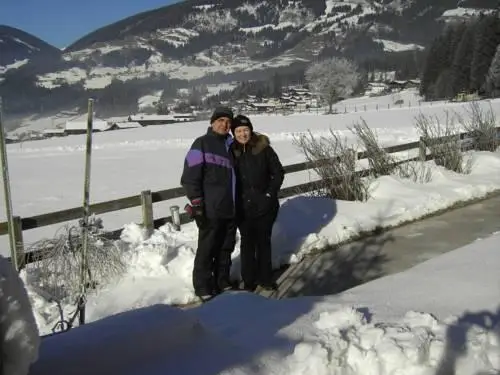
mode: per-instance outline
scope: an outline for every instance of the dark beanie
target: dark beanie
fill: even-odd
[[[245,126],[249,128],[252,133],[253,131],[253,126],[249,118],[243,115],[238,115],[232,120],[231,130],[233,134],[236,128],[241,126]]]
[[[210,119],[210,123],[212,123],[216,120],[222,117],[226,117],[230,119],[231,120],[233,120],[234,115],[232,110],[230,109],[232,108],[227,107],[219,106],[221,107],[216,107]]]

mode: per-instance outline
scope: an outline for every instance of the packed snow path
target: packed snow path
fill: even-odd
[[[281,298],[303,296],[313,296],[332,295],[377,278],[403,271],[425,261],[500,231],[500,193],[490,198],[406,225],[369,238],[348,244],[333,250],[306,257],[301,263],[294,265],[281,275],[279,291],[273,297]]]

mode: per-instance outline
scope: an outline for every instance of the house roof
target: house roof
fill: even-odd
[[[173,115],[151,115],[143,114],[145,115],[140,114],[142,115],[132,115],[128,118],[132,121],[146,120],[153,121],[170,121],[174,119]]]
[[[87,128],[87,121],[67,121],[65,125],[65,130],[86,130]],[[103,131],[110,127],[109,126],[108,122],[98,119],[93,119],[93,129],[96,130]]]
[[[123,122],[115,122],[111,125],[114,126],[115,126],[121,129],[132,128],[138,128],[143,126],[140,123],[131,121],[125,121]]]
[[[44,129],[43,132],[45,134],[61,134],[65,132],[65,129],[56,128],[53,128],[49,129]]]

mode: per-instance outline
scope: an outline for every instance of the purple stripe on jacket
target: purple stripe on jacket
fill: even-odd
[[[227,168],[232,169],[233,167],[231,161],[227,158],[223,156],[211,153],[204,153],[199,150],[193,149],[188,152],[186,157],[186,161],[189,167],[193,167],[201,164],[204,162],[208,164],[217,165]]]
[[[236,177],[233,164],[229,158],[219,155],[211,153],[204,153],[200,150],[192,149],[187,152],[186,158],[186,162],[189,167],[194,167],[200,165],[204,163],[215,165],[230,169],[232,174],[231,179],[231,183],[233,202],[236,202]],[[233,141],[233,137],[228,137],[225,143],[228,152]]]
[[[189,150],[186,156],[186,160],[188,167],[193,167],[197,165],[202,164],[204,161],[204,156],[202,151],[194,149],[190,149],[192,150]]]
[[[223,156],[218,155],[211,153],[206,153],[204,154],[205,158],[205,162],[209,164],[219,165],[220,166],[232,169],[232,164],[230,160],[227,158]]]

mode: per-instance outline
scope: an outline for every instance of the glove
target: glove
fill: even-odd
[[[188,214],[196,223],[198,227],[198,228],[202,228],[206,221],[204,213],[203,201],[200,197],[195,199],[191,200],[190,204],[186,204],[185,209],[184,207],[185,210]]]

